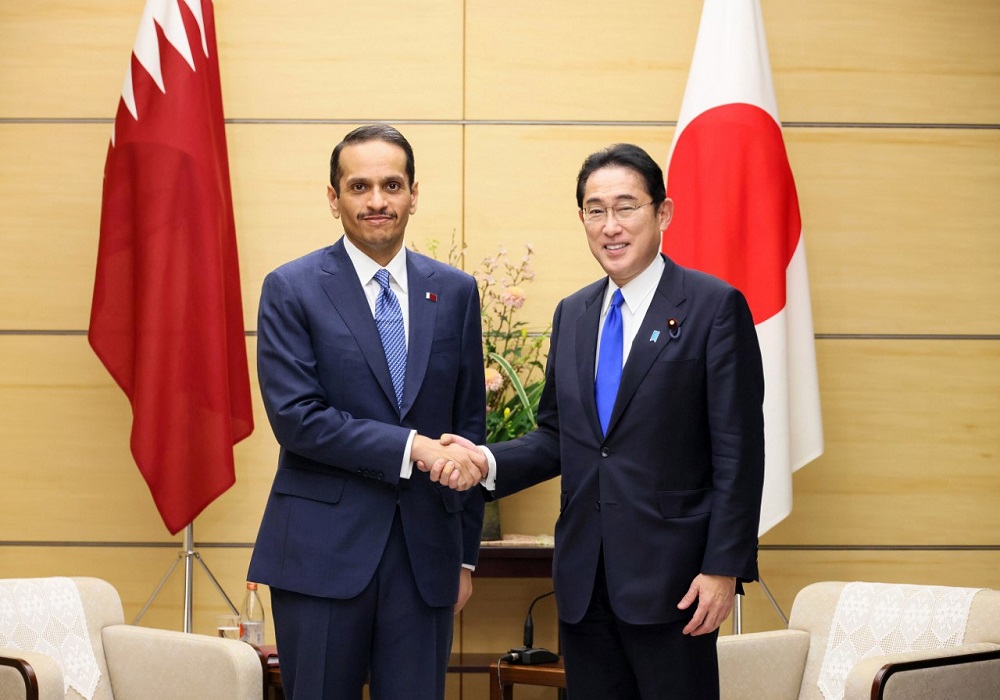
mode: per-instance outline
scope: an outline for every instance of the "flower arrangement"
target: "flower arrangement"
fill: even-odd
[[[536,427],[538,403],[544,383],[543,352],[548,330],[540,334],[529,334],[526,323],[516,317],[527,298],[524,286],[534,280],[535,274],[531,267],[532,246],[525,243],[525,252],[517,262],[512,261],[504,247],[499,247],[496,255],[485,257],[471,273],[477,281],[480,295],[484,345],[485,378],[487,394],[487,416],[486,435],[489,443],[517,438]],[[465,250],[460,249],[453,239],[446,262],[460,268]],[[428,247],[430,256],[437,258],[438,244],[432,241]]]
[[[529,333],[526,323],[516,316],[528,298],[523,288],[534,279],[535,274],[531,267],[532,246],[526,243],[524,252],[519,261],[513,261],[501,245],[496,255],[485,257],[472,273],[477,281],[480,293],[484,348],[485,378],[487,394],[486,419],[487,442],[500,442],[516,438],[532,430],[537,424],[538,405],[544,384],[544,348],[549,329],[539,334]],[[483,535],[484,540],[500,540],[499,514],[496,501],[487,504]],[[460,268],[465,250],[458,247],[453,239],[446,262]],[[437,258],[437,244],[433,242],[429,245],[430,256]]]
[[[511,262],[504,248],[500,247],[496,256],[486,257],[472,274],[477,280],[481,297],[487,398],[487,441],[497,442],[516,438],[534,428],[537,420],[538,403],[544,383],[543,349],[547,334],[529,334],[525,322],[517,318],[517,313],[527,300],[523,285],[532,281],[535,275],[530,266],[533,249],[527,244],[519,262]]]

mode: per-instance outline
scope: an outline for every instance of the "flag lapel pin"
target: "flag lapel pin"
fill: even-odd
[[[432,302],[437,302],[438,298],[436,294],[431,292],[428,292],[424,295],[426,299]]]

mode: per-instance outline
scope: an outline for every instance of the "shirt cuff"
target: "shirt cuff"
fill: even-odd
[[[413,464],[411,460],[411,453],[413,444],[417,431],[415,430],[411,430],[409,437],[405,446],[402,463],[400,471],[400,479],[408,479],[412,476]]]
[[[476,566],[469,564],[462,563],[462,568],[467,569],[471,571],[475,571]]]
[[[495,457],[486,445],[480,445],[479,447],[487,458],[488,466],[488,474],[479,484],[491,492],[496,490],[496,475],[497,467]]]

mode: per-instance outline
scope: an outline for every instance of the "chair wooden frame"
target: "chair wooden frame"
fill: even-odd
[[[18,671],[25,683],[26,695],[26,700],[38,700],[40,692],[38,680],[33,668],[30,663],[23,659],[4,657],[0,656],[0,666],[4,666],[12,668]]]

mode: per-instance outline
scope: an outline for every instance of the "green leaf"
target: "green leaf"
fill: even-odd
[[[531,420],[531,427],[534,428],[536,424],[531,402],[522,383],[513,368],[507,360],[496,352],[490,352],[489,357],[499,364],[510,380],[511,384],[520,400],[524,408]]]

